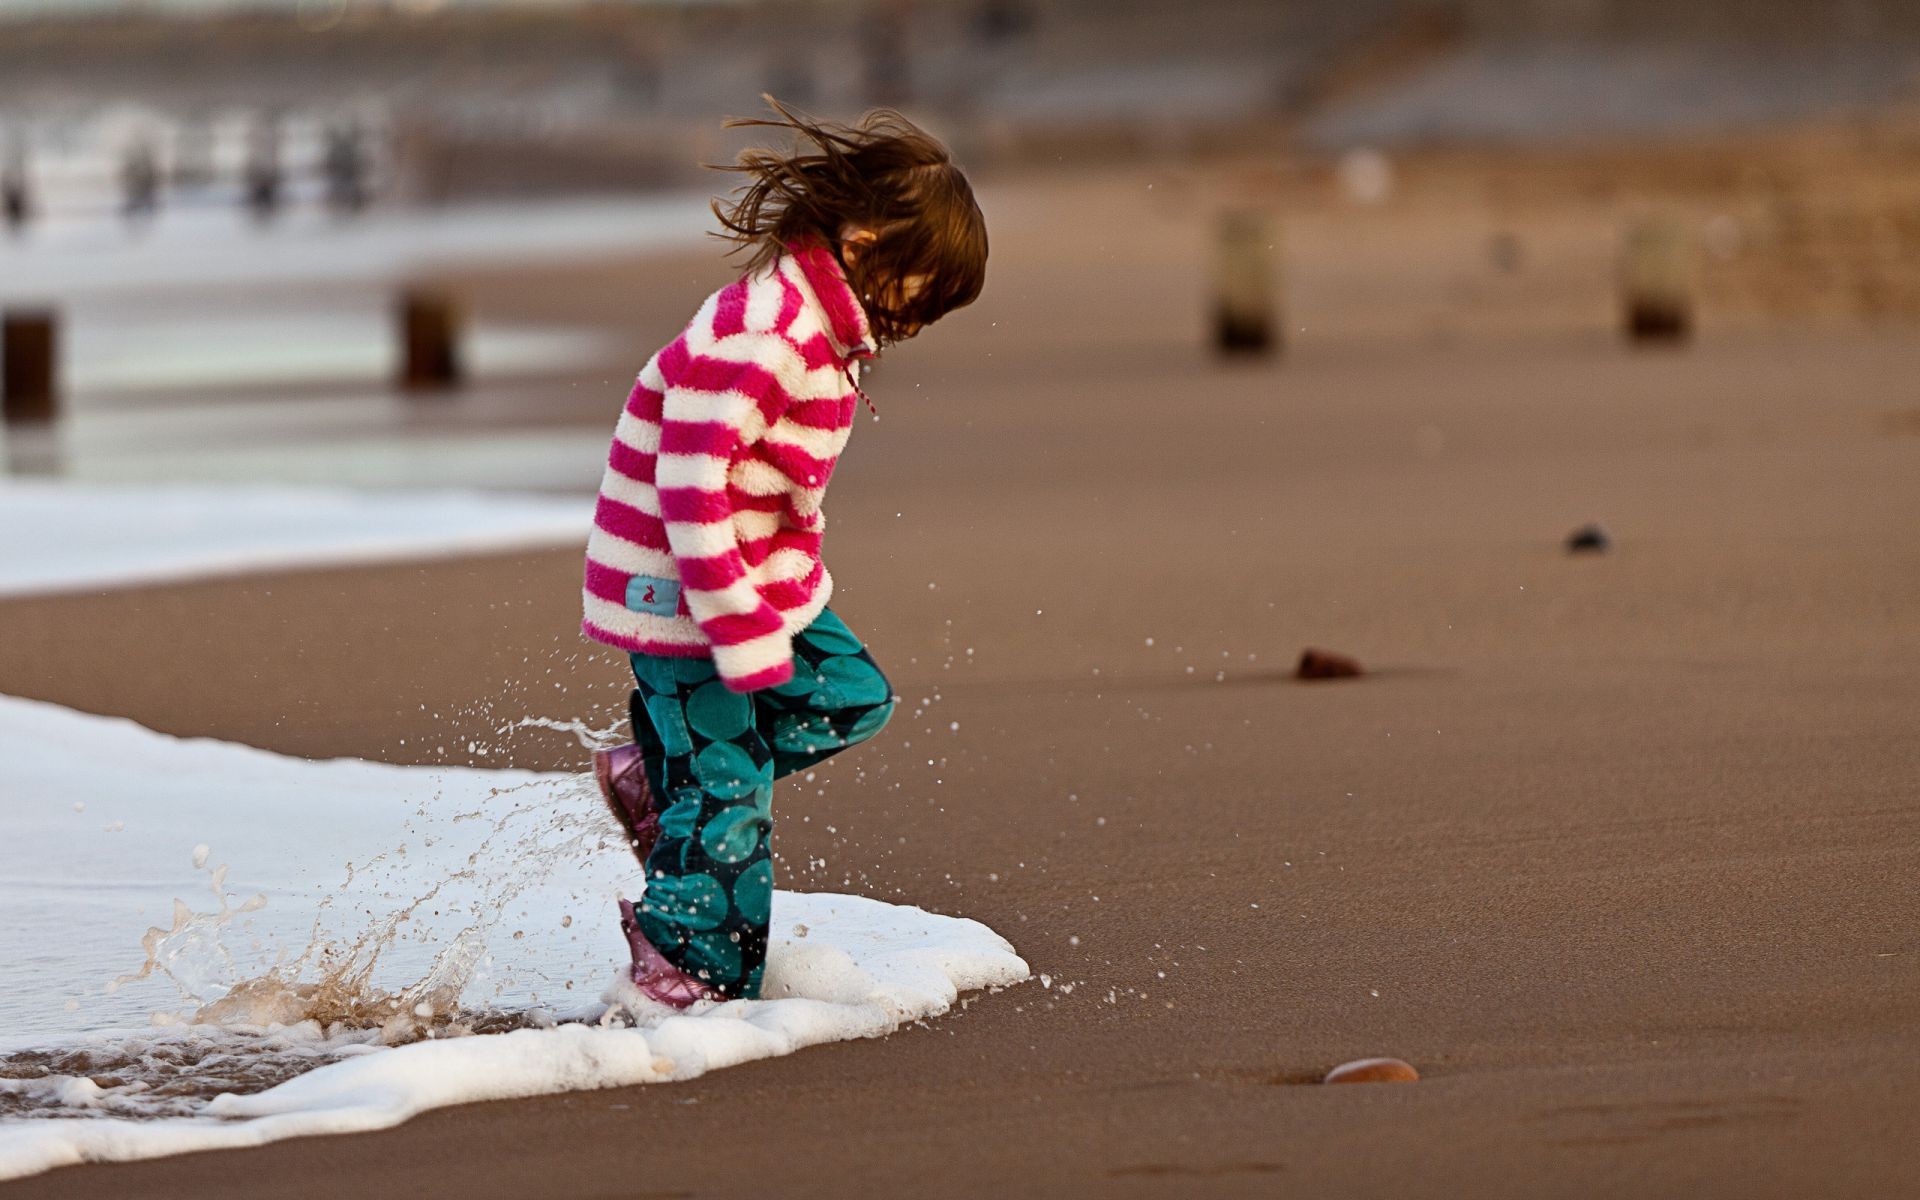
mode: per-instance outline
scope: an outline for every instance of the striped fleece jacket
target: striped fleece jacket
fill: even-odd
[[[795,245],[769,266],[709,296],[686,329],[642,368],[617,425],[586,554],[583,630],[590,638],[634,653],[713,659],[725,686],[743,693],[786,683],[792,676],[792,637],[820,615],[833,587],[821,557],[824,489],[850,434],[859,396],[856,361],[876,352],[867,319],[832,253],[822,245]]]

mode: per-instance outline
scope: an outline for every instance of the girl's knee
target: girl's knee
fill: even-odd
[[[865,742],[879,733],[890,720],[898,704],[898,697],[889,693],[887,699],[869,709],[854,723],[847,736],[846,745],[851,746]]]

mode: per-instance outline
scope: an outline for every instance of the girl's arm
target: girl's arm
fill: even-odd
[[[792,646],[781,615],[750,583],[738,545],[727,487],[729,469],[738,448],[763,432],[784,406],[787,394],[777,375],[783,364],[766,362],[770,347],[777,353],[787,343],[762,334],[742,333],[718,339],[698,354],[690,351],[684,336],[660,355],[659,366],[665,384],[656,483],[667,538],[678,568],[688,609],[711,643],[718,674],[729,689],[743,693],[783,684],[792,677]]]

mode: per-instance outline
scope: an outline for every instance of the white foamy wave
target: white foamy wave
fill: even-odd
[[[391,1127],[429,1109],[470,1102],[679,1080],[832,1041],[877,1037],[949,1010],[963,991],[1008,986],[1028,977],[1027,966],[1004,940],[979,923],[853,896],[778,893],[775,902],[777,929],[769,963],[767,999],[708,1005],[688,1014],[671,1015],[617,982],[599,1020],[419,1041],[386,1050],[363,1034],[326,1034],[313,1023],[264,1031],[260,1038],[283,1051],[329,1061],[256,1094],[223,1094],[199,1106],[194,1118],[112,1121],[113,1104],[90,1078],[72,1076],[21,1083],[0,1080],[0,1097],[10,1085],[95,1115],[0,1124],[0,1179],[87,1161],[116,1161],[258,1144],[290,1137],[359,1132]],[[176,1042],[217,1044],[228,1032],[184,1030]],[[808,929],[804,941],[793,936],[795,926]]]
[[[1007,942],[976,922],[853,896],[776,892],[765,998],[669,1014],[619,983],[590,1001],[627,953],[613,914],[618,894],[638,888],[637,870],[582,776],[301,761],[224,743],[174,739],[120,721],[0,696],[0,904],[18,919],[0,928],[0,958],[12,964],[0,1009],[0,1179],[83,1161],[120,1160],[391,1126],[433,1106],[680,1079],[827,1041],[877,1036],[948,1010],[963,991],[1019,983],[1029,970]]]

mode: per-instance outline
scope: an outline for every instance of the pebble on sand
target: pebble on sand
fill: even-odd
[[[1611,538],[1601,526],[1589,523],[1575,530],[1568,538],[1566,544],[1568,551],[1574,553],[1591,553],[1604,552],[1611,547]]]
[[[1324,1083],[1414,1082],[1420,1078],[1417,1070],[1404,1060],[1387,1057],[1372,1057],[1348,1062],[1331,1069],[1323,1079]]]
[[[1309,648],[1302,652],[1296,671],[1297,678],[1304,680],[1319,680],[1356,677],[1365,673],[1358,661],[1348,656],[1328,651]]]

